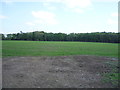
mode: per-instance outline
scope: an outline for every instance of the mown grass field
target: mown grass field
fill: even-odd
[[[2,55],[3,57],[16,56],[55,56],[72,55],[94,55],[103,56],[118,57],[118,44],[108,43],[101,43],[85,42],[56,42],[50,41],[52,42],[48,41],[2,41]]]

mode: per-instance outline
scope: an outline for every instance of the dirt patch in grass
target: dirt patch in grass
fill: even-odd
[[[115,59],[112,59],[114,58],[95,56],[81,55],[75,55],[73,56],[52,56],[29,57],[15,57],[3,58],[2,62],[3,76],[3,84],[2,82],[3,88],[114,88],[114,86],[110,83],[105,83],[101,82],[102,78],[102,76],[101,74],[110,72],[111,71],[111,67],[104,63],[110,61],[115,62],[119,60]]]

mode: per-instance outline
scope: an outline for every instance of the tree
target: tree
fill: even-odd
[[[7,37],[4,36],[4,34],[1,34],[2,40],[24,40],[39,41],[75,41],[90,42],[98,42],[113,43],[120,43],[120,33],[105,32],[101,32],[87,33],[72,33],[68,34],[62,33],[47,33],[43,31],[38,31],[23,33],[21,30],[20,33],[14,34],[7,34]]]
[[[0,40],[5,40],[5,38],[4,34],[0,34]]]

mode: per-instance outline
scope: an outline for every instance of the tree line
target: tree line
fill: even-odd
[[[48,33],[43,31],[38,31],[23,33],[21,30],[20,33],[8,34],[7,35],[1,34],[2,38],[2,40],[19,40],[34,41],[74,41],[89,42],[99,42],[114,43],[120,43],[119,37],[120,39],[120,33],[106,32],[102,32],[86,33],[72,33],[68,34],[62,33],[51,33],[53,32]]]

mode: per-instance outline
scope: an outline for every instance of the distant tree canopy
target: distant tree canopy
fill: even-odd
[[[1,34],[2,40],[20,40],[35,41],[74,41],[89,42],[99,42],[114,43],[120,43],[119,37],[120,39],[120,33],[105,32],[101,32],[87,33],[72,33],[68,34],[62,33],[47,33],[43,31],[38,31],[23,33],[21,30],[20,33],[12,34],[7,34],[6,36],[3,34]]]

